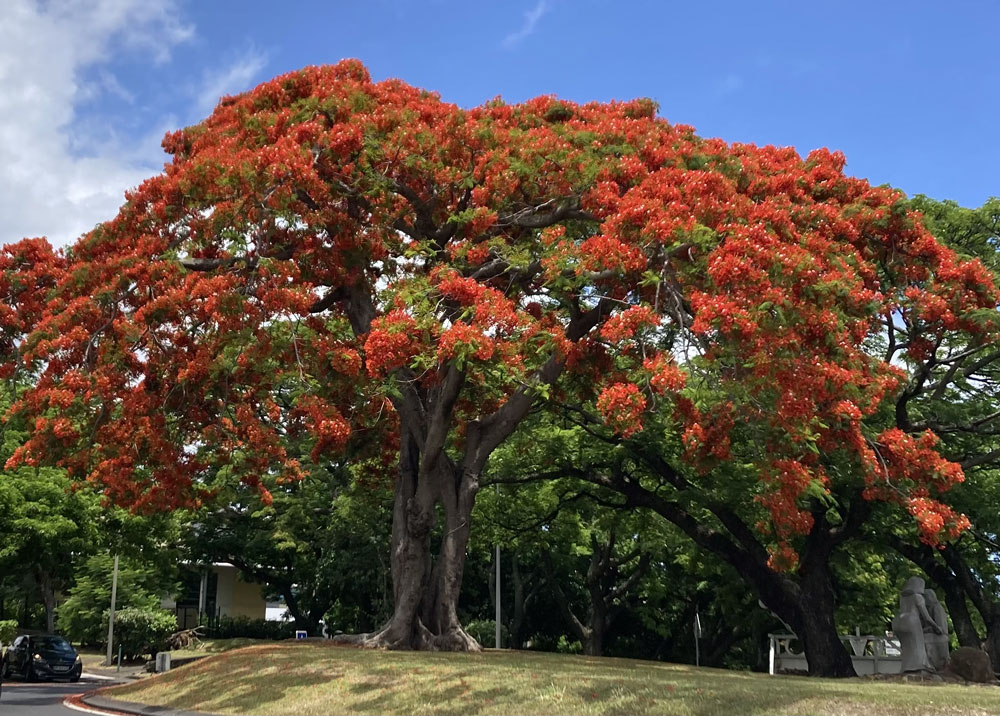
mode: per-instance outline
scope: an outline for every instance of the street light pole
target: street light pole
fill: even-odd
[[[495,567],[496,571],[495,580],[495,648],[500,650],[501,646],[501,578],[500,555],[500,546],[498,541],[495,548]],[[495,484],[495,490],[498,500],[499,507],[500,487],[500,483]]]
[[[116,553],[114,561],[111,602],[109,616],[109,624],[107,650],[105,665],[110,667],[113,663],[113,649],[114,627],[117,585],[119,566],[119,555]]]
[[[697,608],[696,609],[694,624],[694,633],[696,657],[696,666],[700,667],[700,639],[702,636],[702,627],[699,614]]]
[[[501,649],[501,620],[500,581],[501,577],[500,558],[500,547],[498,543],[496,547],[495,558],[496,563],[495,606],[495,649]]]

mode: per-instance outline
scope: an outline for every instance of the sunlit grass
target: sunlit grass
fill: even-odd
[[[944,685],[906,685],[860,680],[826,680],[762,675],[652,662],[520,652],[487,652],[475,655],[370,651],[313,642],[265,645],[225,652],[151,679],[106,691],[109,697],[161,706],[229,714],[290,715],[345,714],[734,714],[1000,714],[1000,689],[995,687]]]

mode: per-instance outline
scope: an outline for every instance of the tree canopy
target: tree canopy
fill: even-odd
[[[214,475],[234,475],[269,499],[266,483],[302,480],[302,462],[287,446],[306,442],[314,461],[375,433],[382,462],[398,462],[392,533],[393,618],[369,643],[408,647],[477,648],[459,625],[456,609],[474,500],[488,458],[538,403],[594,404],[608,426],[627,439],[651,422],[677,436],[695,474],[720,469],[755,486],[764,515],[755,527],[767,538],[775,570],[796,564],[795,537],[809,532],[816,518],[801,502],[841,479],[910,513],[929,544],[958,534],[969,522],[938,498],[962,478],[962,468],[940,456],[934,432],[890,425],[881,413],[905,385],[900,360],[923,360],[942,342],[984,345],[996,329],[997,289],[982,262],[960,257],[934,239],[897,191],[843,175],[844,156],[821,149],[803,159],[792,149],[725,143],[659,118],[651,101],[576,104],[549,97],[463,109],[396,79],[375,83],[357,60],[290,73],[222,102],[206,121],[165,137],[171,163],[129,195],[119,214],[60,254],[36,238],[5,247],[0,255],[2,375],[30,374],[33,382],[11,409],[33,429],[8,466],[54,463],[103,488],[110,499],[143,511],[194,505],[212,496]],[[905,326],[908,338],[885,357],[869,349],[888,327]]]

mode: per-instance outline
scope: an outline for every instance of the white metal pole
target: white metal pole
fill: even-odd
[[[108,640],[105,666],[111,666],[113,663],[113,649],[114,627],[115,610],[116,602],[117,582],[119,567],[119,557],[116,553],[114,561],[111,601],[109,616],[109,621]]]
[[[496,545],[496,559],[495,610],[495,648],[501,649],[501,596],[500,582],[501,578],[500,555],[500,546]]]

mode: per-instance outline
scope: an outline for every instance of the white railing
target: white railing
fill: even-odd
[[[877,674],[893,674],[901,672],[901,653],[898,639],[890,636],[856,635],[841,635],[840,638],[849,651],[858,676]],[[799,639],[795,634],[769,634],[769,674],[774,675],[780,670],[808,671],[808,664]]]

